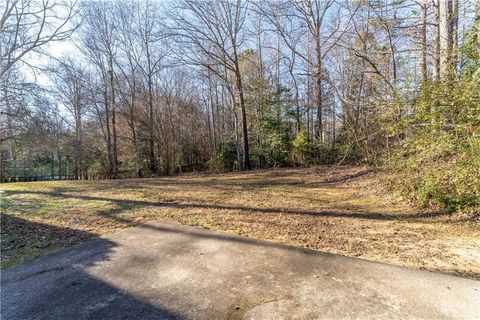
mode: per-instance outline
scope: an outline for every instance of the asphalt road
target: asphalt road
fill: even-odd
[[[248,319],[412,319],[480,319],[480,282],[447,275],[370,262],[363,260],[290,247],[160,222],[128,229],[104,239],[87,242],[1,271],[1,319]]]

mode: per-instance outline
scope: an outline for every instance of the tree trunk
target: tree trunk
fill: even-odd
[[[458,52],[458,26],[459,4],[459,0],[453,0],[452,7],[452,11],[451,13],[449,25],[451,37],[452,42],[450,46],[451,72],[452,78],[457,76]]]
[[[477,0],[476,3],[475,9],[476,17],[475,21],[477,30],[477,43],[480,43],[480,0]]]
[[[58,141],[57,143],[57,148],[58,164],[58,179],[61,180],[62,180],[62,158],[59,145],[58,146]]]
[[[237,86],[239,93],[240,105],[241,109],[242,121],[243,141],[244,150],[244,164],[243,169],[250,170],[251,168],[249,152],[248,129],[246,115],[246,109],[244,97],[244,92],[243,85],[240,72],[240,69],[237,58],[235,58],[235,71]],[[237,57],[236,53],[234,57]]]
[[[317,89],[317,130],[315,136],[316,138],[322,142],[323,142],[323,91],[321,73],[321,64],[318,71],[317,69],[316,81]],[[319,63],[321,63],[320,60]]]
[[[74,165],[74,179],[77,180],[79,179],[79,172],[80,152],[80,127],[79,129],[80,123],[80,118],[79,120],[78,110],[76,110],[75,119],[75,144]]]
[[[440,80],[447,80],[451,78],[452,58],[452,43],[453,45],[452,36],[451,24],[452,4],[453,6],[452,0],[439,0],[439,5],[440,43]]]
[[[110,177],[112,174],[114,166],[113,162],[112,151],[111,133],[110,126],[110,111],[108,97],[107,89],[105,86],[103,93],[104,97],[105,113],[105,118],[107,141],[107,149],[108,165],[109,163],[108,170],[108,176]]]
[[[240,149],[240,140],[239,133],[238,116],[236,111],[234,110],[235,106],[234,100],[232,100],[232,104],[234,116],[235,136],[236,150],[237,150],[236,154],[237,162],[237,169],[240,170],[241,170],[242,166],[241,160]]]
[[[149,75],[148,79],[148,83],[149,105],[149,115],[150,119],[149,132],[149,152],[150,170],[153,174],[157,174],[158,168],[157,162],[155,157],[154,142],[154,134],[153,130],[154,124],[153,99],[153,92],[151,75]]]
[[[280,76],[280,35],[277,35],[276,61],[275,82],[276,87],[275,90],[276,108],[275,112],[276,114],[277,120],[280,120],[281,108],[280,100],[281,100]]]
[[[336,118],[335,107],[335,103],[332,103],[332,149],[335,145],[336,133]]]
[[[217,139],[216,134],[216,125],[215,108],[215,104],[214,100],[212,86],[213,88],[210,71],[208,71],[208,79],[209,93],[210,97],[209,98],[212,123],[212,134],[213,150],[216,152],[217,149],[216,144]],[[218,104],[218,94],[216,103]]]
[[[51,180],[53,181],[55,177],[55,162],[54,151],[52,151],[51,154]],[[2,183],[2,178],[0,173],[0,183],[1,181]],[[1,149],[0,151],[0,163],[1,161]],[[1,173],[1,164],[0,166],[0,171]]]
[[[426,40],[427,34],[427,26],[426,22],[427,16],[427,4],[421,1],[420,6],[420,58],[421,80],[422,86],[426,85],[428,81],[427,66],[427,47],[426,43],[427,39]]]
[[[233,92],[234,91],[229,88],[228,90],[230,94],[231,98],[231,106],[234,118],[234,124],[236,149],[237,169],[240,170],[242,169],[242,164],[240,152],[240,146],[239,123],[238,115],[235,109],[235,97]]]
[[[136,85],[136,79],[134,75],[133,75],[131,91],[131,99],[130,114],[130,118],[132,134],[133,143],[134,147],[135,165],[136,174],[138,178],[142,178],[142,170],[140,162],[140,158],[138,140],[135,124],[135,116],[134,111],[135,113]]]
[[[315,135],[318,140],[323,143],[323,89],[322,80],[323,72],[322,67],[323,69],[322,59],[320,39],[320,29],[315,36],[316,48],[316,75],[315,75],[317,90],[317,95],[316,99],[317,107],[317,130]]]
[[[130,110],[130,123],[132,133],[132,137],[134,149],[135,165],[136,176],[139,178],[143,177],[142,176],[142,172],[141,170],[140,159],[139,151],[138,140],[135,125],[134,107],[134,103],[132,100],[132,106]]]
[[[208,101],[204,99],[202,100],[204,101],[206,108],[207,124],[209,141],[211,150],[214,155],[216,151],[216,149],[212,129],[210,105]]]
[[[113,144],[112,148],[114,149],[112,151],[113,155],[113,171],[115,172],[117,171],[118,161],[117,142],[116,121],[116,114],[115,93],[114,82],[113,63],[114,62],[110,61],[110,72],[109,70],[111,93],[111,99],[112,121],[112,128]]]
[[[241,82],[241,80],[238,81],[239,91],[240,101],[242,120],[243,141],[244,149],[244,169],[246,170],[250,170],[251,168],[249,154],[249,150],[248,131],[246,115],[246,110],[244,98],[243,88]]]
[[[4,178],[3,175],[3,150],[2,141],[0,141],[0,183],[2,183]],[[0,129],[2,129],[1,125],[1,121],[0,124]]]
[[[434,0],[435,20],[436,20],[435,27],[435,31],[434,54],[434,59],[433,78],[436,83],[440,80],[440,61],[441,49],[440,42],[441,44],[440,36],[441,32],[440,31],[440,5],[439,1],[441,0],[436,0],[435,2]]]
[[[306,129],[307,139],[310,140],[311,135],[311,131],[310,110],[310,99],[311,95],[310,80],[310,64],[307,64],[306,88],[306,97],[305,101],[306,107]],[[310,50],[310,42],[308,38],[307,41],[307,45],[306,43],[307,49],[307,57],[310,61],[310,55],[311,57]]]

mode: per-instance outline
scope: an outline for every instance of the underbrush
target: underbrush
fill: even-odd
[[[480,214],[480,166],[475,158],[470,158],[465,154],[460,154],[443,159],[435,159],[435,156],[428,159],[423,158],[419,155],[400,165],[395,168],[395,173],[391,182],[395,188],[400,190],[405,197],[421,207],[433,209],[449,213],[457,213],[475,217]],[[480,149],[477,149],[478,159],[480,159]]]
[[[414,115],[405,121],[402,131],[406,133],[406,138],[396,149],[391,164],[395,172],[393,184],[407,198],[421,206],[439,210],[449,213],[458,213],[474,218],[480,216],[480,74],[467,81],[460,81],[447,92],[444,87],[438,86],[427,88],[413,108]]]

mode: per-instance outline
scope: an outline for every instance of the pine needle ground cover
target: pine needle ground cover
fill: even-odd
[[[158,219],[244,236],[381,262],[455,274],[480,280],[480,224],[478,220],[464,219],[451,215],[416,209],[401,199],[393,196],[383,187],[384,173],[369,168],[344,166],[336,168],[320,167],[305,169],[283,169],[212,175],[192,175],[162,178],[91,181],[58,181],[3,184],[0,188],[1,214],[1,260],[4,267],[87,240],[110,234],[122,229]]]

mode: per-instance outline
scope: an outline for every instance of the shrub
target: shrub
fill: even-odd
[[[233,138],[226,136],[228,137],[221,137],[217,143],[217,149],[213,157],[209,160],[207,164],[210,170],[214,172],[218,172],[233,171],[238,164],[236,158],[237,160],[236,147],[235,142]]]
[[[252,135],[251,143],[251,157],[259,159],[259,167],[274,167],[289,165],[289,157],[292,147],[290,126],[286,122],[282,121],[271,115],[267,115],[260,118],[258,126]],[[259,143],[255,143],[255,140],[259,140]]]
[[[344,163],[353,163],[359,161],[359,157],[355,149],[350,147],[349,144],[343,135],[336,138],[334,145],[323,143],[317,140],[309,139],[307,135],[304,131],[301,131],[294,139],[292,143],[293,147],[292,155],[292,159],[295,164],[304,166],[311,165],[331,165],[341,161]]]
[[[293,147],[292,157],[295,164],[303,165],[307,165],[311,160],[312,145],[308,138],[307,134],[303,131],[300,131],[294,139],[292,143]]]
[[[480,133],[477,128],[480,124],[480,83],[478,77],[474,76],[464,79],[460,79],[455,85],[438,84],[425,89],[413,110],[413,116],[405,121],[405,128],[408,136],[397,148],[394,154],[393,166],[400,177],[394,185],[408,198],[421,206],[438,209],[447,212],[460,212],[478,215],[480,206]],[[450,90],[446,91],[448,85]]]

